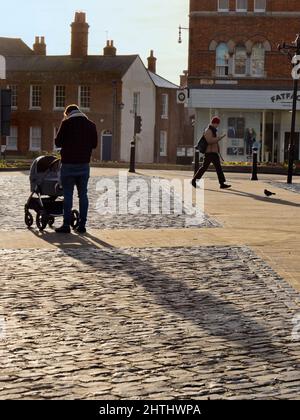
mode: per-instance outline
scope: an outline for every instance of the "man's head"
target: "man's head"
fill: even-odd
[[[80,110],[79,109],[79,107],[75,104],[70,104],[72,105],[68,105],[65,110],[64,113],[64,114],[67,118],[69,116],[71,112],[76,111]]]
[[[215,116],[216,117],[213,117],[211,121],[211,125],[215,127],[215,128],[219,128],[217,127],[219,126],[221,121],[219,117]]]

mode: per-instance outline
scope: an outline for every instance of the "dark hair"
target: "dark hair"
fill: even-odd
[[[75,104],[70,104],[72,105],[68,105],[65,110],[64,113],[66,116],[70,114],[70,113],[74,111],[79,110],[79,107]]]

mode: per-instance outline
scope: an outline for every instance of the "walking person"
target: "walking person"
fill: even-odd
[[[88,198],[88,184],[90,173],[90,162],[92,151],[97,147],[98,139],[96,125],[84,114],[79,109],[77,105],[69,105],[65,110],[64,115],[65,117],[61,124],[60,128],[55,139],[55,144],[57,148],[61,148],[61,159],[62,163],[61,172],[61,179],[64,197],[64,218],[62,227],[56,229],[56,233],[70,233],[71,215],[73,204],[73,199],[74,187],[76,186],[78,192],[79,202],[79,213],[80,211],[79,225],[76,230],[79,233],[85,233],[89,203]]]
[[[194,176],[192,183],[193,187],[197,189],[197,180],[201,179],[207,170],[212,162],[215,167],[217,173],[221,189],[226,189],[231,187],[231,185],[227,185],[225,177],[222,168],[220,160],[220,152],[219,143],[223,138],[224,136],[220,137],[216,134],[221,121],[219,117],[214,117],[209,125],[205,131],[204,136],[208,144],[205,154],[203,164]]]

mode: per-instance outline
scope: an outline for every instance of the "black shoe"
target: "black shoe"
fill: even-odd
[[[220,187],[222,189],[227,189],[231,188],[231,185],[228,185],[224,183],[225,184],[221,184]]]
[[[61,226],[60,228],[56,228],[55,231],[57,233],[66,234],[70,234],[71,232],[71,230],[69,226]]]
[[[199,187],[197,185],[197,181],[193,179],[191,182],[192,186],[195,188]]]
[[[83,226],[79,226],[75,229],[75,233],[76,232],[80,234],[82,234],[86,233],[86,228]]]

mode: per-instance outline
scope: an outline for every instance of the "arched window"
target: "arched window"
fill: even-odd
[[[260,77],[264,76],[265,60],[265,51],[264,47],[262,43],[259,43],[255,44],[252,50],[251,63],[251,75],[253,76]]]
[[[239,45],[235,47],[234,67],[234,74],[238,76],[245,76],[247,71],[247,54],[246,49],[243,45]]]
[[[229,73],[229,54],[227,45],[224,43],[220,43],[216,49],[216,76],[227,76]]]

